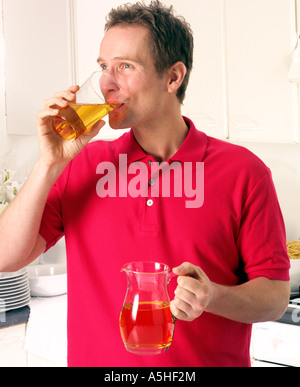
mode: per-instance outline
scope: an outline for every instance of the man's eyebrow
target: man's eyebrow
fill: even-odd
[[[127,56],[118,56],[120,57],[116,57],[112,60],[118,60],[129,61],[134,62],[139,64],[144,65],[143,61],[138,58],[131,58]],[[97,59],[97,63],[104,62],[105,64],[105,60],[100,57]]]

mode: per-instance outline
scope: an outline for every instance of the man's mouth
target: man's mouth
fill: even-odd
[[[111,104],[117,105],[113,110],[114,112],[119,110],[120,109],[124,106],[124,103],[119,104],[121,103],[112,102],[108,102]]]

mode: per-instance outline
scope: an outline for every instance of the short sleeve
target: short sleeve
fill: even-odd
[[[45,240],[47,244],[46,251],[56,244],[64,235],[64,229],[62,211],[62,197],[65,190],[69,175],[70,168],[69,165],[66,169],[56,182],[51,190],[46,203],[43,214],[39,233]]]
[[[237,247],[241,258],[244,264],[244,268],[249,280],[259,277],[265,277],[278,280],[289,281],[289,277],[290,261],[287,253],[286,240],[286,235],[284,222],[270,170],[268,170],[267,174],[260,180],[250,192],[244,205],[239,232],[237,240]]]

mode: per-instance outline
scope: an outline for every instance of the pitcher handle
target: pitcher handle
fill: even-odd
[[[176,275],[175,275],[172,271],[168,273],[167,280],[167,284],[169,284],[172,279],[178,276]],[[178,319],[172,314],[173,323],[175,323]]]
[[[167,280],[167,284],[169,284],[172,279],[178,276],[176,275],[171,271],[168,273]]]

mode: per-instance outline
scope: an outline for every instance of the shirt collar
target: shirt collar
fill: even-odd
[[[196,129],[194,124],[188,117],[183,117],[186,123],[189,128],[189,132],[186,138],[181,146],[177,152],[172,156],[170,160],[174,161],[189,162],[196,161],[200,162],[204,159],[207,147],[208,139],[206,134]]]
[[[200,162],[204,159],[207,147],[208,140],[206,134],[202,132],[197,130],[193,122],[189,118],[183,117],[185,121],[189,128],[189,132],[183,143],[177,152],[171,157],[169,161],[173,161],[190,162],[196,161]],[[118,154],[126,154],[127,156],[128,164],[149,157],[140,146],[136,140],[132,128],[131,131],[122,136],[119,140],[119,146],[117,149]]]

